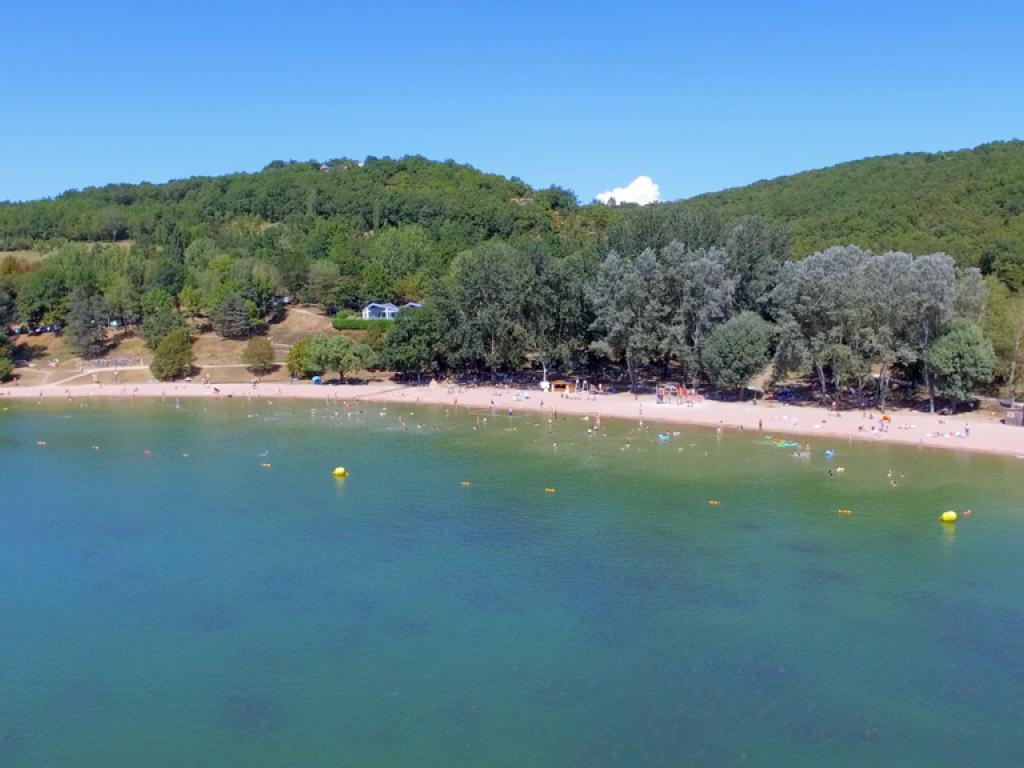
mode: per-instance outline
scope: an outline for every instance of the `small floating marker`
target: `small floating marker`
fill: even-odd
[[[956,512],[952,510],[947,510],[941,514],[939,518],[942,522],[947,523],[952,523],[956,522],[958,516]]]
[[[849,509],[839,509],[838,514],[842,516],[852,516],[853,514],[853,510]]]
[[[40,447],[45,447],[47,444],[45,440],[36,440],[36,445]]]
[[[93,451],[99,451],[100,449],[100,445],[98,444],[94,444],[91,446]]]
[[[462,487],[467,488],[471,486],[471,483],[468,481],[462,481],[461,484]]]
[[[153,456],[151,450],[147,449],[145,449],[143,453],[144,453],[144,456],[149,457]]]
[[[970,509],[966,509],[968,510],[965,510],[961,513],[963,517],[967,517],[971,515],[972,514],[972,510]]]
[[[707,503],[711,506],[716,507],[720,505],[720,500],[714,499],[711,500]]]
[[[272,465],[271,463],[261,463],[260,466],[264,469],[269,469],[273,466]]]
[[[544,490],[545,493],[550,494],[554,494],[556,491],[556,489],[552,487],[546,487]]]
[[[343,478],[347,476],[347,470],[343,467],[336,467],[333,471],[333,476],[337,478]]]

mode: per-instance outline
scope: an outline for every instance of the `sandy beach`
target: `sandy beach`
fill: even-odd
[[[338,405],[365,402],[439,406],[497,413],[531,411],[562,417],[611,419],[670,425],[696,425],[726,430],[760,431],[767,435],[811,437],[833,441],[864,440],[890,444],[1007,455],[1024,459],[1024,428],[1006,427],[993,412],[948,416],[904,410],[890,410],[884,426],[879,411],[849,411],[839,413],[815,406],[783,404],[771,401],[745,402],[695,401],[691,403],[656,403],[653,395],[634,396],[627,393],[591,395],[584,393],[566,397],[540,391],[488,386],[465,388],[435,382],[425,386],[408,386],[385,381],[359,385],[319,386],[307,382],[217,383],[132,383],[124,386],[87,383],[70,386],[9,386],[0,388],[0,400],[69,400],[153,398],[201,398],[211,400],[243,398],[265,401],[292,399]]]

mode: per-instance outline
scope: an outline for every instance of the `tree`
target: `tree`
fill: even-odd
[[[68,281],[59,264],[48,261],[42,268],[30,274],[19,291],[17,300],[20,317],[32,325],[44,320],[56,320],[64,316],[69,289]]]
[[[160,257],[152,267],[149,283],[152,288],[159,288],[164,290],[172,296],[177,296],[183,287],[187,276],[187,272],[184,264],[169,257]]]
[[[317,372],[312,360],[311,351],[312,337],[305,337],[293,344],[286,355],[286,366],[293,377],[306,378]]]
[[[500,369],[515,369],[521,366],[537,342],[540,286],[533,264],[520,252],[505,243],[487,243],[471,251],[460,254],[452,264],[449,290],[436,296],[438,306],[445,316],[448,329],[448,353],[450,358],[465,366],[490,369],[493,375]]]
[[[141,312],[140,298],[138,292],[127,275],[118,273],[111,275],[109,281],[104,288],[103,293],[104,301],[111,316],[125,322],[137,322]]]
[[[670,314],[664,319],[660,343],[666,377],[673,357],[683,362],[685,375],[689,361],[696,362],[702,341],[716,327],[729,317],[734,303],[735,281],[728,276],[726,268],[727,253],[717,248],[690,250],[678,242],[673,242],[659,253],[659,265],[664,295],[660,297],[660,303]]]
[[[732,228],[729,234],[725,249],[728,256],[728,273],[735,283],[735,300],[739,309],[763,312],[766,298],[777,283],[782,264],[789,259],[792,251],[793,233],[787,225],[770,223],[756,216],[748,216],[740,219]]]
[[[155,378],[159,380],[167,380],[184,377],[190,375],[195,358],[191,343],[191,339],[187,330],[183,328],[178,328],[170,332],[160,343],[156,350],[150,369]]]
[[[171,306],[161,306],[145,316],[140,330],[140,334],[148,348],[155,350],[161,342],[171,331],[185,327],[185,323],[178,312]]]
[[[959,403],[967,400],[976,386],[990,382],[994,374],[996,360],[991,342],[985,338],[980,328],[967,320],[959,319],[954,321],[949,330],[933,344],[928,353],[928,362],[934,371],[940,392],[945,396]]]
[[[625,361],[632,391],[636,392],[639,370],[661,351],[664,321],[667,309],[659,302],[664,293],[660,271],[655,252],[647,248],[635,261],[627,262],[614,252],[610,253],[602,265],[589,295],[595,314],[592,330],[598,333],[598,338],[591,345],[594,350],[612,359]]]
[[[778,324],[786,330],[784,347],[792,357],[798,348],[816,373],[823,397],[827,395],[830,382],[834,389],[841,384],[847,372],[865,369],[866,365],[854,360],[856,349],[851,343],[860,337],[861,325],[865,314],[859,306],[863,295],[863,265],[869,254],[853,246],[829,248],[799,261],[786,263],[772,297]],[[790,333],[798,326],[803,340],[797,345]]]
[[[103,352],[105,331],[105,307],[101,296],[97,294],[89,295],[85,289],[77,289],[71,296],[65,331],[65,340],[72,352],[86,358],[96,357]]]
[[[0,283],[0,323],[5,325],[14,319],[16,311],[16,307],[15,300],[8,288],[4,285]]]
[[[249,307],[244,299],[237,293],[232,292],[223,296],[214,308],[211,314],[211,323],[215,331],[224,338],[233,339],[240,339],[248,337],[251,329],[251,319]]]
[[[443,369],[445,363],[443,353],[445,334],[442,316],[435,306],[428,304],[417,310],[404,310],[400,312],[391,331],[387,335],[382,353],[382,361],[385,366],[399,372],[433,374]]]
[[[999,371],[1005,378],[1011,403],[1016,403],[1018,385],[1024,365],[1024,294],[1013,293],[997,278],[991,276],[986,279],[990,290],[990,296],[986,306],[984,321],[984,330],[986,337],[992,341]]]
[[[185,285],[179,294],[180,311],[184,317],[190,318],[194,318],[203,310],[203,296],[201,291],[196,285]]]
[[[275,352],[272,344],[266,336],[253,336],[247,343],[241,355],[242,362],[246,364],[253,373],[260,374],[267,374],[275,368]]]
[[[955,281],[955,266],[953,260],[946,254],[937,253],[924,256],[915,260],[911,269],[911,276],[914,291],[905,297],[912,319],[910,336],[922,365],[924,382],[929,394],[929,408],[932,413],[935,409],[935,383],[932,378],[930,349],[946,328],[953,317],[956,296]]]
[[[746,311],[732,318],[712,331],[700,348],[701,361],[708,379],[716,388],[739,389],[746,385],[752,377],[763,370],[768,361],[773,327],[754,312]]]
[[[4,381],[13,374],[14,366],[12,359],[12,346],[5,335],[0,335],[0,381]]]
[[[331,371],[337,371],[340,378],[344,379],[346,371],[350,371],[368,367],[373,361],[373,353],[366,345],[355,342],[351,337],[341,334],[336,335],[318,334],[313,337],[309,347],[310,361],[314,369],[322,372]]]
[[[309,297],[312,301],[321,304],[329,314],[335,312],[339,306],[341,298],[340,294],[341,274],[338,264],[328,259],[319,259],[312,263],[309,269],[308,287]]]

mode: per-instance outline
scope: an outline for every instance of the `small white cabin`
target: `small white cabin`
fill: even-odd
[[[362,308],[362,318],[366,320],[394,320],[398,313],[399,309],[395,304],[373,302]]]

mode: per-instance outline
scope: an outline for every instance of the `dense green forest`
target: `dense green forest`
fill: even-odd
[[[287,364],[296,375],[370,367],[417,373],[511,373],[530,367],[578,372],[635,385],[650,376],[736,391],[771,363],[778,376],[807,373],[825,397],[885,400],[894,381],[909,379],[955,401],[996,379],[1014,387],[1021,363],[1022,312],[1024,144],[1008,142],[967,152],[872,159],[672,204],[615,207],[579,205],[573,193],[555,186],[544,190],[452,162],[432,162],[420,157],[272,164],[259,173],[71,191],[52,200],[0,205],[0,248],[41,251],[46,258],[27,261],[14,253],[0,261],[0,320],[61,326],[69,347],[87,357],[105,352],[104,328],[112,322],[134,326],[158,356],[158,369],[173,377],[192,365],[187,336],[201,324],[230,339],[257,336],[276,318],[284,295],[345,314],[368,301],[423,301],[421,310],[403,312],[394,326],[373,327],[363,343],[315,337],[294,347]]]
[[[892,249],[918,253],[941,251],[953,255],[958,263],[998,272],[1017,289],[1024,281],[1024,141],[989,143],[970,150],[933,153],[914,153],[870,158],[699,196],[679,205],[709,205],[728,219],[743,215],[757,215],[791,224],[794,232],[794,256],[802,257],[833,244],[853,243],[877,251]]]

